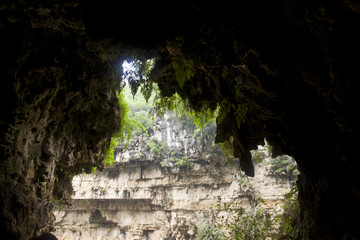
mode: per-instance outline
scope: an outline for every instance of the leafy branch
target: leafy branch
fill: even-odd
[[[140,90],[143,96],[145,97],[146,101],[148,101],[150,97],[153,90],[153,83],[149,81],[148,82],[149,76],[150,74],[155,65],[155,59],[147,59],[143,57],[141,59],[135,60],[131,62],[131,68],[127,70],[123,73],[123,79],[127,81],[131,89],[131,92],[134,97],[137,92],[139,87],[141,86]]]
[[[239,104],[235,105],[235,104],[230,102],[227,98],[223,98],[218,108],[218,118],[217,120],[220,124],[226,116],[231,110],[232,109],[234,110],[234,114],[236,119],[238,128],[240,128],[241,125],[245,123],[246,117],[246,116],[248,109],[246,104]]]
[[[178,82],[180,87],[183,88],[185,81],[189,80],[194,76],[196,71],[194,63],[192,60],[188,60],[181,57],[174,57],[172,63],[173,68],[175,72],[175,76],[177,81]]]

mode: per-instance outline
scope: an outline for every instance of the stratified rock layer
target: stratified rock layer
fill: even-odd
[[[166,114],[162,119],[158,119],[148,131],[149,135],[145,134],[134,136],[130,144],[116,155],[117,162],[110,167],[105,168],[103,172],[98,171],[93,174],[84,174],[74,177],[72,182],[74,190],[73,205],[69,207],[59,205],[56,212],[55,233],[60,240],[83,239],[117,239],[128,240],[139,239],[158,240],[163,239],[186,240],[194,240],[203,225],[216,223],[221,217],[230,214],[215,208],[217,204],[229,204],[234,200],[243,208],[255,207],[259,198],[264,200],[266,208],[280,208],[285,194],[289,191],[290,185],[289,180],[285,178],[270,176],[271,160],[267,148],[262,148],[257,151],[259,159],[254,159],[257,175],[253,178],[249,178],[242,173],[237,160],[225,156],[212,142],[214,135],[214,124],[207,125],[201,137],[194,135],[193,131],[186,128],[184,122],[179,122],[174,114]],[[145,143],[152,143],[156,141],[167,148],[160,157]],[[182,158],[189,162],[186,166],[179,164]]]

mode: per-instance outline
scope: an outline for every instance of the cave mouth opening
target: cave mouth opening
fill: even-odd
[[[255,214],[262,211],[267,211],[268,206],[279,203],[270,199],[266,200],[266,205],[260,200],[261,196],[253,194],[257,190],[253,188],[253,183],[262,181],[257,178],[249,178],[238,168],[239,162],[232,158],[231,144],[217,146],[214,142],[216,131],[216,116],[201,128],[194,123],[191,115],[182,114],[176,111],[172,113],[165,108],[166,112],[162,117],[156,118],[153,105],[156,92],[147,99],[141,93],[141,84],[137,85],[139,91],[134,95],[128,81],[135,83],[146,80],[147,75],[139,76],[139,60],[123,61],[122,65],[124,74],[121,94],[129,109],[124,142],[118,141],[112,153],[114,161],[102,173],[98,172],[93,176],[100,179],[105,176],[107,180],[91,181],[98,185],[86,191],[86,186],[80,182],[86,182],[87,176],[76,176],[73,197],[78,204],[93,205],[97,199],[116,198],[131,201],[136,197],[137,191],[141,191],[144,187],[137,185],[112,186],[102,185],[107,181],[114,181],[121,176],[121,171],[127,171],[127,166],[131,165],[133,161],[140,163],[147,158],[152,158],[159,163],[161,169],[169,174],[173,171],[183,174],[177,181],[184,181],[186,174],[192,171],[199,171],[203,168],[211,166],[215,169],[225,166],[238,170],[239,179],[234,182],[238,184],[242,197],[247,199],[249,205],[246,214]],[[289,182],[290,192],[281,201],[286,202],[288,209],[293,213],[292,220],[296,218],[298,213],[297,191],[294,183],[298,174],[295,161],[287,155],[271,158],[272,149],[265,140],[265,146],[258,146],[257,150],[252,151],[252,162],[257,167],[268,166],[268,171],[263,176],[267,175],[274,178],[278,182]],[[194,145],[198,146],[197,152],[207,152],[211,149],[227,154],[224,161],[213,161],[209,157],[201,161],[204,167],[196,161],[193,155]],[[146,164],[138,170],[138,182],[143,182],[151,178]],[[252,224],[257,224],[257,231],[263,231],[263,234],[270,234],[269,229],[260,227],[267,222],[266,218],[259,218]],[[173,194],[164,198],[164,205],[169,206],[175,204],[181,194]],[[225,202],[223,196],[218,196],[218,211],[225,211],[229,203]],[[240,202],[232,201],[233,207],[239,209],[243,208]],[[204,231],[213,231],[205,228],[206,224],[214,228],[214,222],[207,222],[202,227]],[[161,196],[161,190],[150,193],[152,197]],[[182,140],[181,136],[189,133],[189,138]],[[109,215],[103,219],[105,223],[110,221]],[[147,60],[149,66],[153,66],[153,60]],[[215,179],[216,174],[210,172],[211,177]],[[249,219],[242,216],[248,220],[241,222],[247,225]],[[291,234],[296,235],[297,228]],[[128,175],[134,177],[134,172]],[[233,141],[230,137],[228,144]],[[181,139],[180,143],[175,139]]]

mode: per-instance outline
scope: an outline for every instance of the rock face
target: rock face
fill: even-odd
[[[166,239],[187,240],[194,239],[198,228],[204,224],[213,221],[220,213],[214,207],[218,202],[225,203],[235,199],[241,200],[241,206],[245,208],[253,205],[257,197],[261,197],[271,206],[281,202],[285,194],[289,189],[289,184],[287,180],[278,181],[269,174],[269,152],[265,149],[259,150],[265,158],[263,162],[255,165],[257,173],[256,178],[248,178],[240,170],[238,161],[229,159],[218,149],[213,147],[211,139],[201,142],[196,140],[191,129],[187,129],[173,116],[166,114],[163,119],[156,121],[149,136],[141,136],[135,137],[130,145],[117,155],[118,162],[102,171],[95,174],[84,174],[74,177],[72,182],[74,190],[73,205],[68,208],[61,206],[55,213],[56,236],[60,239],[121,239],[125,240],[142,239],[155,240]],[[145,145],[139,142],[153,142],[156,138],[161,145],[169,147],[163,150],[166,154],[160,158]],[[181,149],[185,154],[177,159],[167,160],[171,151]],[[188,159],[189,165],[179,165],[180,158]],[[214,136],[215,125],[206,129]]]
[[[221,142],[233,136],[235,155],[240,157],[241,167],[249,176],[254,174],[249,151],[266,137],[276,152],[294,156],[298,163],[301,174],[298,181],[301,212],[300,236],[305,239],[327,239],[360,238],[359,225],[360,206],[359,165],[357,149],[359,134],[359,112],[357,84],[359,77],[360,40],[357,31],[360,21],[359,3],[352,0],[322,1],[304,0],[250,1],[238,3],[218,3],[172,5],[149,2],[142,4],[136,2],[122,3],[120,8],[112,1],[36,1],[4,1],[0,3],[0,47],[1,51],[0,88],[1,101],[5,106],[0,118],[1,218],[0,231],[15,239],[28,239],[35,230],[43,227],[50,218],[47,203],[52,194],[53,182],[56,195],[61,196],[69,184],[69,176],[93,165],[101,165],[100,159],[116,124],[117,112],[116,100],[109,79],[113,72],[116,60],[134,57],[158,57],[152,80],[158,82],[163,95],[168,96],[175,92],[190,100],[195,109],[205,106],[214,109],[219,105],[232,104],[223,121],[219,121],[217,141]],[[181,72],[184,65],[188,66],[188,75]]]
[[[45,5],[37,3],[28,4],[17,0],[8,6],[1,4],[1,73],[1,101],[5,108],[2,112],[0,121],[1,137],[0,214],[1,218],[0,229],[6,239],[28,239],[39,229],[50,231],[53,219],[51,199],[55,198],[67,200],[71,191],[71,176],[84,170],[90,171],[92,165],[102,167],[103,152],[114,130],[118,128],[119,122],[118,116],[119,108],[110,76],[106,73],[108,69],[101,59],[86,47],[83,27],[77,8],[78,3],[69,1],[61,4],[51,4]]]

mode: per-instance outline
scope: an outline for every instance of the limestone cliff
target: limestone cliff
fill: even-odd
[[[224,155],[219,149],[212,145],[215,132],[215,124],[209,124],[202,134],[208,137],[199,141],[199,136],[194,136],[194,132],[189,128],[184,127],[184,121],[179,121],[174,114],[166,114],[162,119],[158,119],[149,131],[149,135],[141,134],[135,137],[127,148],[117,151],[117,162],[110,167],[105,168],[103,172],[98,171],[94,174],[81,174],[73,179],[74,194],[73,206],[69,207],[59,206],[56,212],[56,233],[59,239],[121,239],[125,240],[142,239],[154,240],[167,239],[185,240],[194,239],[199,227],[209,221],[214,221],[220,213],[213,208],[219,202],[224,203],[236,199],[241,201],[241,206],[245,208],[255,203],[258,197],[262,198],[272,207],[281,202],[289,187],[289,181],[274,178],[270,173],[270,159],[268,150],[260,147],[257,153],[263,162],[259,163],[254,159],[257,174],[255,178],[249,178],[241,172],[239,162]],[[158,142],[157,148],[161,153],[151,150],[146,142],[152,144]]]

